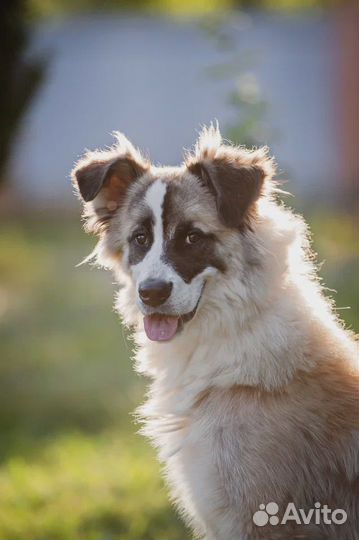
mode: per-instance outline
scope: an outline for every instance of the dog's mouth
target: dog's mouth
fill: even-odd
[[[169,341],[183,328],[184,324],[190,321],[195,316],[202,294],[202,292],[195,307],[191,312],[181,315],[169,315],[158,313],[147,315],[144,316],[144,327],[147,337],[152,341]]]

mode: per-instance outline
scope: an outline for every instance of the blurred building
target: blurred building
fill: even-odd
[[[234,78],[220,79],[209,77],[207,69],[226,61],[226,53],[194,22],[172,20],[164,18],[139,18],[118,14],[73,18],[61,23],[46,23],[36,28],[31,53],[48,56],[49,65],[46,79],[24,121],[10,165],[11,186],[18,200],[28,205],[43,208],[75,205],[68,172],[83,149],[112,144],[111,131],[121,130],[137,145],[147,151],[154,161],[175,164],[182,160],[182,147],[190,147],[200,126],[218,118],[223,130],[236,119],[227,98],[235,83]],[[264,99],[269,105],[267,118],[270,128],[262,142],[268,144],[276,156],[288,191],[312,197],[332,197],[349,188],[353,171],[343,169],[343,152],[348,152],[347,132],[352,120],[348,107],[356,95],[349,86],[357,84],[352,79],[351,43],[344,44],[348,15],[326,14],[291,16],[256,13],[251,15],[233,17],[232,23],[237,24],[238,58],[249,65],[244,69],[255,75]],[[350,81],[342,88],[343,72]]]

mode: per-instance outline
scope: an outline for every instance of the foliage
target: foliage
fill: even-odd
[[[25,21],[26,17],[25,0],[3,0],[0,5],[0,33],[1,37],[0,54],[0,86],[1,90],[0,109],[0,182],[3,182],[5,177],[4,172],[18,125],[43,77],[44,69],[44,63],[38,60],[29,60],[26,56],[26,52],[28,40],[28,30]]]
[[[154,454],[147,441],[135,434],[137,429],[130,414],[143,399],[145,382],[134,374],[130,360],[131,345],[111,308],[113,293],[110,275],[87,266],[74,268],[91,250],[94,241],[80,232],[78,221],[68,218],[57,220],[34,218],[1,223],[0,252],[0,427],[2,434],[0,445],[0,538],[38,540],[71,538],[145,540],[156,539],[171,540],[188,538],[188,534],[171,509]],[[358,329],[358,284],[355,273],[357,253],[355,223],[350,215],[317,209],[311,216],[316,247],[319,251],[319,261],[325,260],[322,270],[327,286],[338,290],[336,297],[337,306],[354,308],[338,312],[354,329]]]
[[[78,0],[74,2],[71,0],[28,0],[29,7],[33,15],[42,17],[63,15],[69,13],[99,10],[101,11],[112,10],[121,10],[142,11],[148,13],[194,16],[218,12],[223,13],[223,11],[238,7],[241,8],[261,8],[275,10],[295,11],[303,9],[328,8],[343,4],[348,0]]]
[[[109,11],[120,10],[137,12],[178,15],[198,15],[218,11],[224,9],[229,9],[232,5],[232,0],[128,0],[77,0],[77,3],[70,0],[28,0],[31,11],[34,16],[54,16],[65,15],[69,13],[79,13],[87,11]]]
[[[201,26],[205,33],[216,43],[217,47],[223,54],[223,60],[218,64],[214,65],[207,69],[208,76],[218,79],[230,80],[232,88],[227,96],[227,100],[232,112],[232,122],[227,125],[225,132],[229,140],[237,144],[245,145],[249,147],[259,145],[269,138],[269,127],[266,120],[268,105],[261,95],[261,90],[256,77],[253,72],[253,65],[256,59],[252,51],[239,49],[238,36],[242,24],[246,24],[247,16],[242,14],[232,17],[227,14],[219,15],[215,14],[202,19]]]

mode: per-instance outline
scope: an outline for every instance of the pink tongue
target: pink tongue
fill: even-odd
[[[154,315],[144,316],[144,328],[147,336],[150,340],[155,341],[165,341],[169,340],[173,338],[177,330],[178,324],[178,318],[172,316]]]

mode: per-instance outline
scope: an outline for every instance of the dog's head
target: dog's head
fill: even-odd
[[[240,256],[241,244],[240,239],[250,232],[256,217],[257,202],[265,190],[266,183],[273,176],[273,164],[265,149],[252,150],[224,145],[217,128],[211,127],[202,132],[193,153],[186,156],[185,163],[180,167],[154,167],[121,135],[117,133],[117,144],[109,150],[86,153],[73,170],[73,180],[84,203],[87,229],[100,234],[98,254],[116,270],[126,288],[127,304],[131,304],[143,314],[145,331],[149,339],[157,341],[169,341],[190,321],[205,302],[207,283],[215,281],[226,275],[234,257]]]

